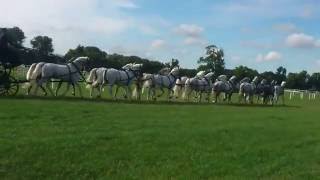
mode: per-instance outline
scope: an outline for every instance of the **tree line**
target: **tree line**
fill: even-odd
[[[89,64],[91,68],[104,66],[105,67],[116,68],[118,69],[128,63],[141,63],[144,65],[142,71],[148,73],[156,73],[161,69],[165,67],[170,67],[179,66],[179,59],[172,59],[165,63],[136,56],[127,56],[115,53],[110,54],[96,47],[79,45],[73,49],[69,49],[65,55],[54,54],[53,39],[47,36],[35,36],[30,42],[32,48],[26,48],[23,44],[26,38],[24,32],[18,27],[14,27],[12,28],[0,28],[0,56],[2,64],[9,63],[14,66],[17,66],[22,64],[29,65],[38,62],[48,62],[62,64],[67,63],[72,57],[83,56],[88,56],[90,60]],[[268,81],[275,80],[279,83],[283,81],[287,81],[287,88],[298,89],[305,89],[320,90],[320,73],[316,73],[310,74],[306,71],[302,71],[298,73],[287,73],[286,67],[279,67],[273,71],[268,71],[260,73],[256,70],[245,66],[239,66],[233,69],[225,69],[224,50],[214,45],[206,46],[206,53],[197,60],[198,65],[197,69],[191,69],[181,68],[180,72],[181,76],[187,76],[191,77],[195,76],[198,71],[202,70],[215,72],[215,77],[221,74],[225,74],[229,76],[236,75],[239,80],[245,77],[253,78],[255,75],[268,80]]]

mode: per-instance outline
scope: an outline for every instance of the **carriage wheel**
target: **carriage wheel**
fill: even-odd
[[[8,81],[2,83],[2,84],[0,88],[0,95],[8,96],[12,96],[16,95],[19,89],[19,85],[16,80],[16,79],[10,76],[8,79]]]

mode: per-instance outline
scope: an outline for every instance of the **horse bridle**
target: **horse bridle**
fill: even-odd
[[[79,67],[72,61],[71,64],[75,67],[76,71],[75,73],[79,73],[79,74],[84,81],[85,79],[85,78],[83,74],[81,72]],[[67,65],[68,68],[70,73],[70,81],[71,79],[71,74],[74,74],[70,72],[72,71],[71,70],[69,66]]]

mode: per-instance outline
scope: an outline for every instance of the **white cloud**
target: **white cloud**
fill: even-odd
[[[95,39],[99,36],[106,38],[122,33],[131,28],[134,28],[144,32],[148,30],[145,28],[139,28],[144,25],[144,24],[129,16],[124,13],[125,9],[137,7],[137,5],[130,0],[107,0],[105,1],[95,0],[30,0],[26,1],[15,0],[5,1],[1,2],[0,10],[1,14],[5,14],[5,16],[0,16],[0,24],[7,27],[18,26],[24,31],[27,37],[26,42],[27,42],[35,36],[38,35],[47,35],[53,38],[53,42],[56,52],[64,54],[67,49],[72,48],[80,44],[95,44]],[[99,8],[103,8],[104,13],[99,13]]]
[[[175,32],[182,35],[189,37],[192,36],[192,37],[196,37],[201,36],[201,34],[204,30],[204,28],[200,26],[193,24],[181,24],[173,30],[175,31]]]
[[[309,48],[320,47],[320,40],[316,40],[313,36],[302,33],[296,33],[289,35],[286,39],[286,43],[289,47],[298,48]]]
[[[159,39],[152,41],[151,44],[151,48],[154,49],[159,49],[164,48],[166,44],[165,40]]]
[[[231,60],[235,62],[239,62],[241,59],[241,57],[239,56],[231,56]]]
[[[268,62],[280,60],[282,57],[282,56],[279,52],[273,51],[271,51],[265,55],[261,54],[258,54],[256,58],[256,61],[259,62]]]
[[[204,29],[203,27],[193,24],[180,24],[178,27],[174,28],[174,32],[184,37],[183,44],[188,45],[199,45],[203,46],[207,44],[207,43],[202,36]]]
[[[128,0],[112,0],[115,5],[122,8],[134,9],[138,8],[138,5],[133,2],[134,1]]]
[[[200,45],[204,46],[208,43],[200,37],[186,37],[184,40],[184,44],[187,45]]]
[[[249,40],[245,40],[247,41],[241,41],[240,44],[241,46],[246,47],[253,48],[262,49],[266,49],[271,48],[275,46],[274,44],[270,44],[263,42],[265,43]]]
[[[287,32],[291,33],[294,32],[298,32],[299,30],[296,26],[295,24],[291,23],[284,23],[280,24],[276,24],[273,26],[273,30],[274,29],[281,32]]]
[[[318,60],[316,60],[315,63],[319,68],[320,66],[320,59]]]
[[[314,13],[315,10],[313,6],[307,5],[309,6],[305,6],[300,14],[301,17],[304,18],[309,18],[313,17]]]

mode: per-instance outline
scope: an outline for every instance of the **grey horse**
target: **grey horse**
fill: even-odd
[[[224,102],[226,99],[229,104],[231,101],[232,94],[235,92],[237,84],[236,83],[236,76],[232,76],[228,81],[224,81],[220,80],[216,81],[213,85],[212,91],[214,96],[214,100],[213,101],[214,103],[218,102],[218,98],[221,93],[224,93]]]
[[[274,86],[274,92],[273,101],[275,104],[278,103],[279,98],[281,95],[282,99],[282,104],[284,105],[285,103],[284,90],[286,83],[285,81],[282,81],[281,85],[278,85]]]
[[[206,93],[207,95],[206,99],[209,101],[212,88],[212,81],[211,79],[214,74],[213,72],[209,72],[202,78],[196,77],[188,79],[185,84],[185,89],[184,94],[183,96],[185,100],[189,101],[191,93],[194,91],[199,94],[199,102],[201,102],[203,93]]]
[[[253,99],[256,89],[258,81],[258,77],[256,76],[252,81],[251,83],[247,82],[244,82],[240,84],[239,93],[239,102],[243,102],[242,101],[244,97],[245,102],[249,102],[249,103],[253,104]]]
[[[35,91],[36,95],[39,87],[45,92],[45,96],[47,94],[46,90],[43,86],[43,83],[46,83],[46,86],[52,95],[54,95],[52,90],[49,85],[49,80],[53,79],[57,79],[61,81],[60,82],[56,90],[56,95],[63,81],[68,82],[68,85],[66,91],[62,94],[64,95],[68,92],[70,85],[71,84],[73,88],[73,95],[75,92],[75,86],[77,85],[81,97],[82,97],[82,93],[81,88],[78,82],[82,77],[81,71],[83,71],[89,59],[88,57],[78,57],[78,58],[71,62],[65,65],[56,64],[52,63],[45,63],[41,65],[37,65],[32,74],[32,75],[31,79],[35,80],[37,85]]]

